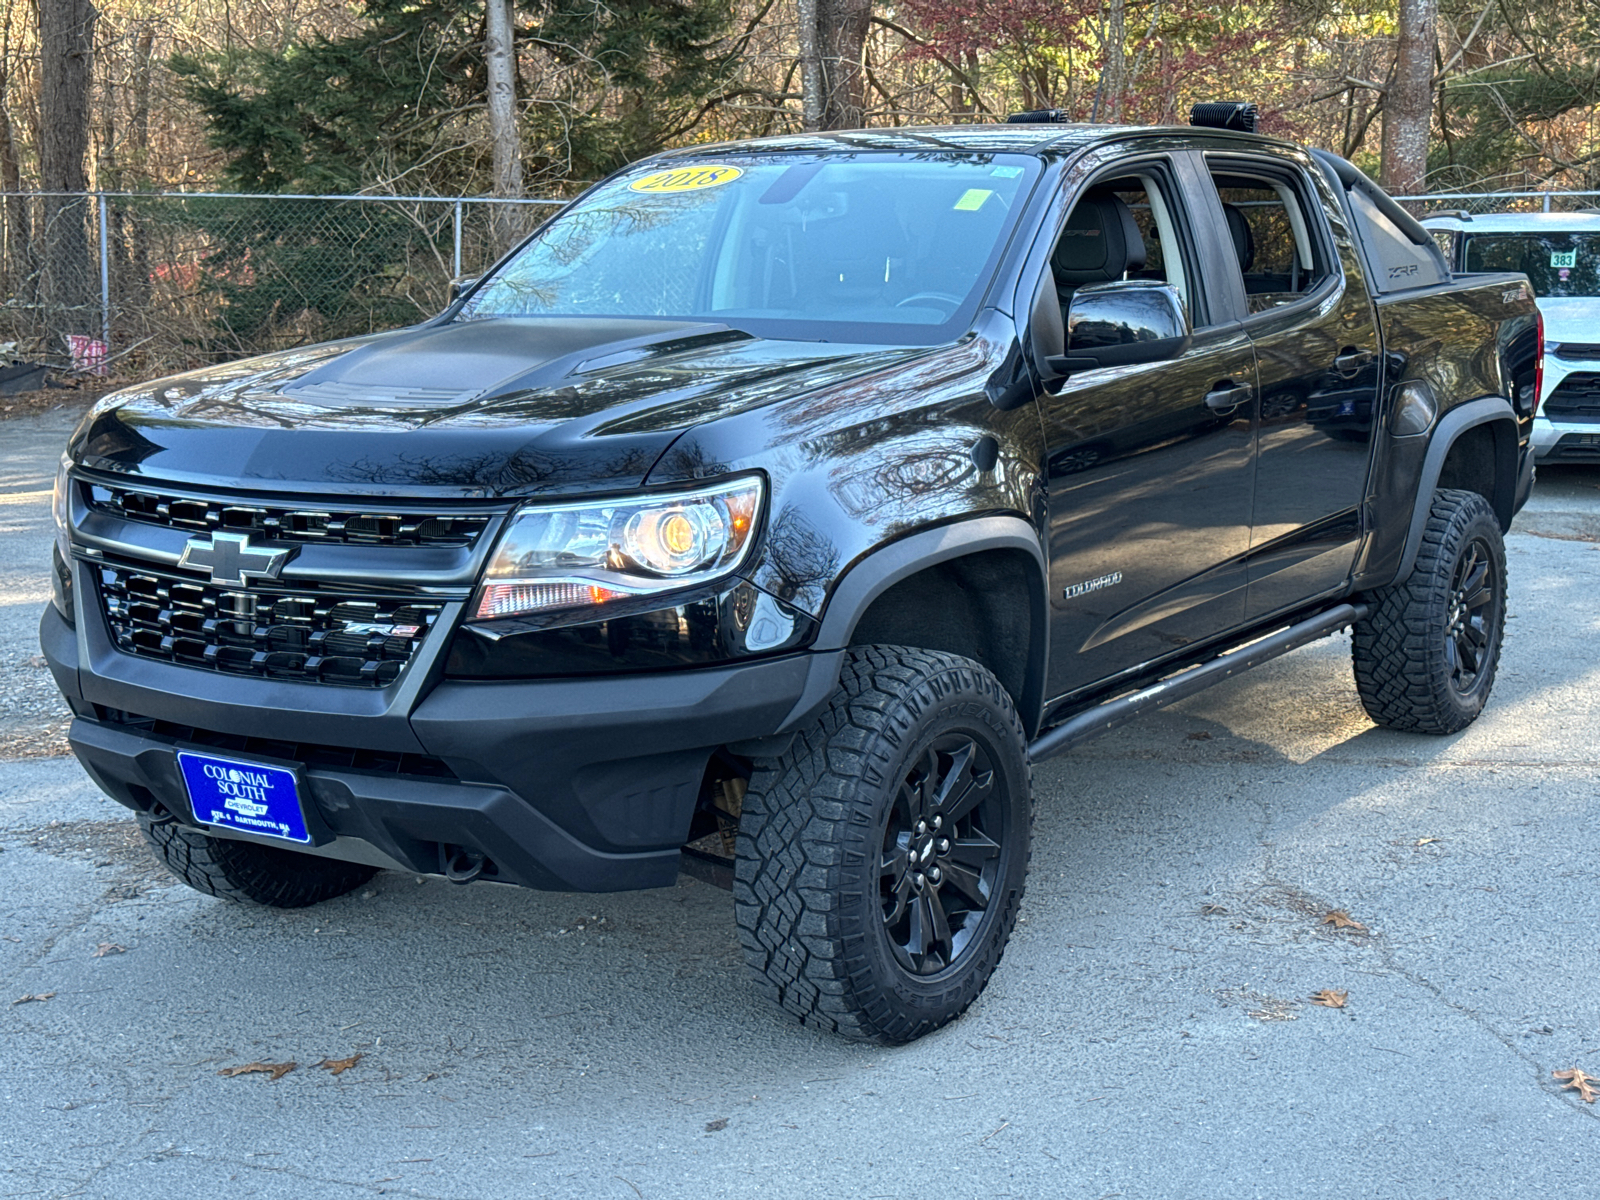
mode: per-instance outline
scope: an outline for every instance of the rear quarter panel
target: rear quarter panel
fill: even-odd
[[[1400,562],[1413,508],[1421,489],[1432,485],[1422,478],[1423,464],[1440,420],[1455,407],[1486,397],[1503,397],[1514,406],[1517,447],[1525,446],[1531,429],[1538,314],[1531,289],[1521,274],[1460,275],[1449,285],[1380,297],[1377,306],[1387,365],[1386,400],[1368,497],[1374,514],[1373,531],[1357,569],[1357,586],[1379,586],[1392,580]],[[1389,427],[1399,389],[1412,381],[1426,384],[1436,398],[1438,417],[1427,434],[1396,438]]]

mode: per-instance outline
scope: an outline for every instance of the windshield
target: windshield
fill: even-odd
[[[930,344],[954,335],[953,326],[970,318],[1039,164],[1031,156],[942,153],[912,155],[844,153],[832,156],[786,155],[743,156],[643,168],[606,182],[562,212],[470,298],[461,316],[615,316],[699,319],[728,324],[759,335],[865,342]]]
[[[1550,232],[1538,234],[1468,234],[1465,243],[1465,271],[1510,271],[1526,273],[1537,297],[1588,297],[1600,295],[1600,234]]]

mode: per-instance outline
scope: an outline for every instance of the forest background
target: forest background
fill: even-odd
[[[1600,187],[1600,0],[798,0],[99,0],[0,0],[0,285],[6,293],[0,333],[49,355],[69,328],[111,334],[111,308],[124,323],[145,308],[137,334],[176,357],[211,358],[407,318],[437,303],[437,279],[415,294],[414,280],[459,261],[460,215],[395,207],[362,234],[339,233],[335,208],[119,201],[98,223],[91,204],[49,193],[231,192],[282,195],[565,197],[632,160],[668,147],[799,130],[995,121],[1016,110],[1055,108],[1080,121],[1182,123],[1194,101],[1243,98],[1261,106],[1263,130],[1343,154],[1397,192]],[[526,228],[534,211],[500,206],[481,233],[481,260]],[[318,293],[307,274],[335,242],[363,243],[349,269]],[[157,298],[194,300],[177,328],[146,330]],[[383,299],[343,319],[362,287]]]

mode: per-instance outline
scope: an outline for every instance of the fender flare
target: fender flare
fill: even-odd
[[[848,648],[854,629],[875,600],[889,588],[927,568],[984,551],[1009,550],[1023,552],[1034,564],[1040,584],[1030,597],[1031,653],[1024,674],[1025,682],[1018,704],[1023,723],[1032,736],[1042,714],[1049,642],[1048,565],[1037,528],[1017,515],[993,515],[966,519],[911,534],[874,548],[858,559],[836,583],[826,603],[814,648],[823,651]]]
[[[1450,450],[1466,430],[1491,423],[1503,423],[1503,428],[1496,428],[1496,467],[1495,496],[1490,500],[1503,526],[1508,525],[1512,514],[1517,480],[1517,422],[1514,408],[1506,397],[1487,396],[1460,405],[1444,414],[1435,426],[1419,477],[1413,512],[1395,580],[1404,580],[1411,572],[1420,549],[1435,490]]]

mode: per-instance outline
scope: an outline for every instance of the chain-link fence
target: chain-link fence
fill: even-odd
[[[475,198],[164,194],[91,194],[0,193],[0,347],[9,342],[11,358],[84,370],[170,370],[403,325],[436,313],[447,304],[450,279],[485,267],[561,205],[559,200],[492,201]]]
[[[1589,209],[1600,210],[1600,192],[1592,191],[1557,192],[1553,191],[1523,191],[1483,193],[1434,193],[1421,196],[1395,198],[1416,217],[1456,211],[1477,215],[1497,213],[1574,212]]]
[[[444,308],[451,278],[481,270],[560,206],[561,200],[492,201],[479,198],[0,192],[0,369],[12,358],[64,368],[125,373],[172,370],[415,322]],[[1417,216],[1438,212],[1571,211],[1600,206],[1600,192],[1439,193],[1398,199]]]

